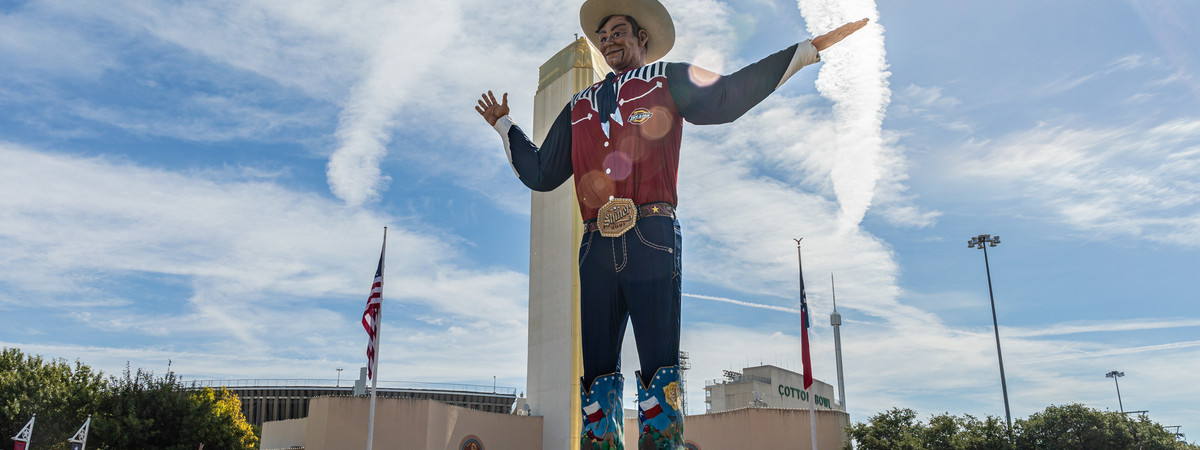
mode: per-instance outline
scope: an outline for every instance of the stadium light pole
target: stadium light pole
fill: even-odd
[[[337,368],[336,369],[336,370],[338,374],[338,378],[336,387],[340,387],[340,375],[343,370],[343,368],[339,368],[341,367]]]
[[[1124,414],[1123,406],[1120,395],[1118,378],[1124,376],[1124,373],[1114,370],[1106,374],[1106,377],[1114,379],[1115,384],[1118,397],[1120,411]]]
[[[968,244],[968,248],[975,248],[983,250],[985,261],[985,268],[987,276],[993,321],[1002,387],[1009,436],[1011,442],[1012,424],[1009,404],[998,328],[992,283],[990,277],[990,267],[987,256],[987,247],[996,247],[1000,242],[999,237],[986,234],[982,234],[970,239]]]

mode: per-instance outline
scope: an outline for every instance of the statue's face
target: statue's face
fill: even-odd
[[[642,29],[635,33],[633,26],[625,16],[614,16],[599,27],[598,34],[600,44],[599,49],[609,66],[617,73],[630,69],[645,66],[646,43],[649,37],[648,31]]]

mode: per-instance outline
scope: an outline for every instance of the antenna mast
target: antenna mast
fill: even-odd
[[[830,317],[830,322],[833,328],[834,336],[838,386],[838,393],[839,401],[844,412],[846,410],[844,380],[840,334],[840,327],[842,323],[842,319],[836,308],[836,292],[834,284],[834,276],[831,272],[831,289],[834,309]]]

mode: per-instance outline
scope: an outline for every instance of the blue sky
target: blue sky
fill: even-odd
[[[982,252],[965,248],[968,238],[985,232],[1003,238],[989,253],[1013,415],[1022,418],[1051,404],[1078,402],[1100,409],[1118,409],[1109,370],[1120,370],[1123,403],[1191,436],[1199,432],[1200,313],[1191,273],[1200,261],[1200,114],[1200,62],[1195,51],[1200,5],[1187,1],[932,2],[666,0],[680,34],[667,60],[688,61],[726,73],[843,21],[872,16],[873,25],[829,51],[738,123],[686,129],[679,186],[684,242],[684,349],[693,353],[688,396],[694,412],[703,411],[702,381],[759,362],[799,369],[794,237],[804,236],[816,378],[834,383],[829,275],[837,276],[849,407],[855,421],[896,405],[928,414],[1003,415]],[[375,267],[382,226],[390,226],[381,374],[386,379],[506,385],[525,389],[529,192],[511,175],[497,137],[471,109],[479,91],[509,91],[516,122],[530,127],[537,67],[579,33],[575,1],[200,1],[183,4],[121,0],[92,4],[54,0],[0,2],[0,344],[118,372],[125,365],[174,370],[188,378],[330,378],[364,364],[365,337],[358,322]],[[632,345],[625,346],[626,371],[637,368]]]

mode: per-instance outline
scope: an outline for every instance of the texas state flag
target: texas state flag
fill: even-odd
[[[588,423],[594,423],[598,422],[605,417],[605,415],[598,402],[594,402],[583,407],[585,418]]]
[[[664,411],[656,397],[652,396],[648,399],[640,402],[639,404],[643,421],[652,419]]]

